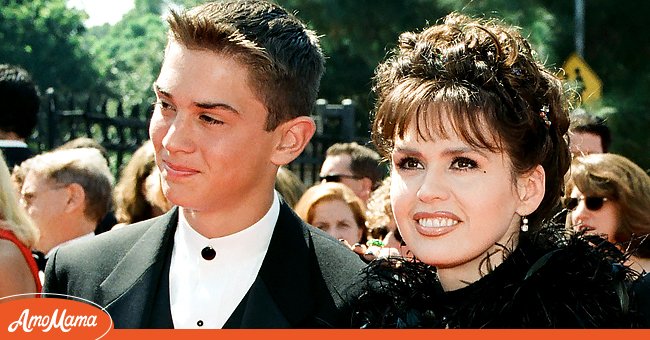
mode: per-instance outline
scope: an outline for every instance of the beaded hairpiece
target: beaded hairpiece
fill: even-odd
[[[551,126],[551,122],[548,117],[549,110],[549,106],[548,105],[544,105],[541,109],[539,113],[539,115],[542,119],[548,128],[549,127]]]

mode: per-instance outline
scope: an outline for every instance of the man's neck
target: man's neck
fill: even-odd
[[[64,233],[58,233],[55,235],[50,235],[43,238],[44,235],[41,235],[41,239],[36,243],[35,249],[44,253],[47,254],[57,247],[67,242],[89,234],[94,232],[97,222],[84,217],[83,217],[82,221],[78,221],[74,227],[70,227],[74,224],[61,222],[60,226],[67,226]],[[74,219],[69,220],[74,222]]]
[[[236,205],[231,208],[217,209],[210,211],[199,211],[187,208],[181,208],[184,216],[190,226],[199,233],[207,238],[214,238],[227,236],[241,231],[251,226],[264,217],[272,206],[275,195],[273,192],[260,204],[251,204],[243,203]]]
[[[22,138],[12,131],[6,131],[0,130],[0,140],[14,140],[18,141],[25,142],[25,138]]]

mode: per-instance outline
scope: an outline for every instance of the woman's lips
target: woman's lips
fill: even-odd
[[[595,230],[597,229],[589,225],[585,224],[580,224],[575,226],[575,230],[578,231],[590,232]]]
[[[453,213],[444,211],[438,211],[440,212],[428,213],[422,212],[416,213],[413,217],[415,224],[416,231],[424,236],[435,237],[444,235],[456,229],[461,222],[461,219]]]

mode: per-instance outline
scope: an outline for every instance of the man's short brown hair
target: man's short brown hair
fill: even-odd
[[[318,37],[293,15],[277,5],[266,1],[245,1],[229,0],[203,4],[186,12],[179,13],[172,11],[168,19],[170,26],[169,40],[179,43],[190,49],[203,49],[233,57],[247,67],[250,78],[248,82],[267,108],[268,114],[265,129],[271,132],[281,123],[299,116],[309,115],[313,110],[324,68],[324,58],[318,42]]]

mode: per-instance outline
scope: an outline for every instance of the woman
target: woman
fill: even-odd
[[[343,184],[334,182],[325,182],[311,187],[307,190],[296,204],[295,209],[296,213],[306,222],[326,232],[330,235],[337,239],[346,241],[350,245],[366,243],[367,238],[367,231],[365,227],[365,217],[364,215],[365,207],[362,201],[355,195],[353,191]]]
[[[394,259],[374,261],[367,271],[366,284],[354,318],[363,327],[521,328],[628,327],[630,322],[623,297],[627,269],[622,265],[623,255],[615,249],[595,247],[587,241],[560,228],[545,227],[560,199],[564,175],[569,168],[570,154],[564,138],[569,124],[560,81],[535,60],[529,45],[516,30],[491,21],[477,20],[451,13],[442,24],[430,27],[419,33],[403,33],[393,56],[379,66],[376,75],[377,101],[373,126],[373,139],[381,153],[391,161],[391,200],[396,221],[403,238],[418,261]]]
[[[650,176],[637,165],[625,157],[614,154],[592,154],[574,158],[565,191],[567,195],[563,201],[564,205],[569,211],[567,215],[568,226],[591,233],[603,235],[611,242],[619,245],[622,249],[630,250],[634,268],[639,271],[650,272],[650,240],[645,240],[650,230]]]
[[[38,231],[16,198],[15,191],[7,166],[0,152],[0,274],[0,298],[11,295],[26,293],[37,293],[42,289],[38,274],[38,268],[30,250],[38,239],[39,235]]]
[[[394,218],[390,201],[390,191],[391,181],[389,176],[382,181],[380,186],[372,192],[367,203],[366,218],[366,225],[372,238],[376,240],[381,240],[378,246],[369,245],[370,252],[378,257],[397,256],[409,256],[411,255],[398,230]]]
[[[280,193],[287,204],[293,208],[297,202],[302,196],[306,190],[306,186],[299,177],[295,173],[285,166],[281,166],[278,170],[275,183],[275,189]]]
[[[146,141],[143,145],[138,148],[133,154],[130,160],[124,168],[121,173],[120,179],[114,190],[114,197],[116,212],[116,217],[119,223],[117,228],[158,216],[169,210],[171,206],[168,201],[164,198],[160,184],[160,175],[155,165],[154,154],[154,150],[151,141]]]

